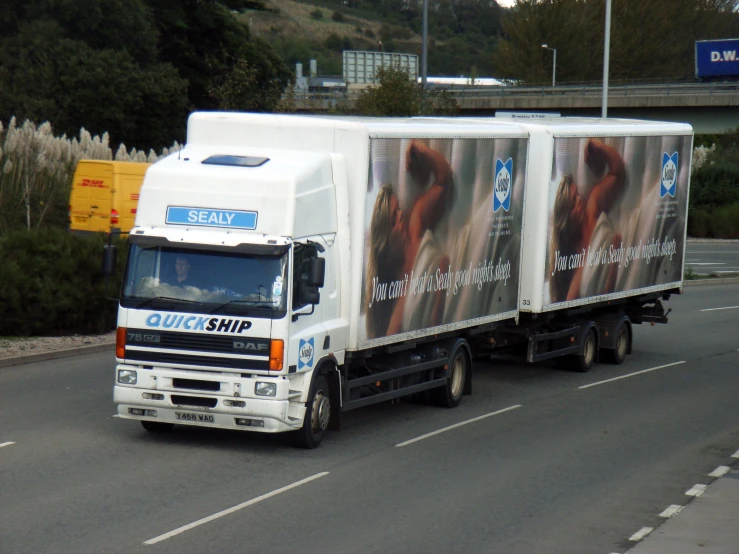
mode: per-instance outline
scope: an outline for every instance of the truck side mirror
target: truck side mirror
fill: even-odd
[[[303,303],[317,305],[320,301],[320,294],[314,285],[312,285],[305,283],[301,283],[299,287],[299,292],[300,298]]]
[[[117,250],[116,246],[110,244],[104,245],[104,251],[102,271],[105,276],[111,276],[116,273],[117,259]]]
[[[325,271],[326,263],[325,258],[321,258],[316,256],[310,260],[307,284],[316,287],[323,287],[325,279]]]

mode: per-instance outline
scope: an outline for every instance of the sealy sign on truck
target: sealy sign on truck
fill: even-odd
[[[725,39],[721,40],[717,40],[695,41],[695,67],[696,77],[700,79],[706,78],[731,77],[739,76],[739,57],[737,53],[739,49],[739,39]]]
[[[620,364],[630,351],[633,324],[668,321],[661,302],[681,290],[692,128],[683,124],[561,118],[528,122],[494,119],[367,119],[197,112],[189,118],[187,147],[152,166],[146,174],[130,245],[118,316],[114,399],[121,418],[140,420],[147,431],[163,431],[180,424],[270,432],[290,432],[301,446],[317,447],[328,428],[339,429],[342,413],[362,406],[414,395],[443,407],[455,407],[471,389],[475,357],[495,352],[520,353],[530,362],[562,357],[576,371],[588,371],[599,358]],[[116,249],[106,249],[105,266],[112,271]]]

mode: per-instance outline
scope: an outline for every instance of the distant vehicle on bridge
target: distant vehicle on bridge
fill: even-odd
[[[458,77],[431,77],[430,75],[427,79],[427,86],[430,88],[450,88],[464,86],[505,86],[512,83],[493,78],[487,78],[477,77],[475,78],[462,76]],[[418,82],[422,83],[422,77],[418,77]]]
[[[739,80],[739,57],[737,53],[739,49],[739,39],[723,39],[715,40],[695,41],[695,60],[696,78],[701,81],[718,80]]]

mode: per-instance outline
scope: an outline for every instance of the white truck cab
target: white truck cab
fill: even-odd
[[[335,273],[340,263],[332,158],[326,154],[285,150],[260,151],[252,148],[246,157],[241,149],[218,147],[189,147],[150,168],[141,194],[135,227],[130,234],[130,250],[122,291],[118,318],[117,375],[114,396],[120,418],[141,419],[147,429],[168,428],[171,424],[194,422],[222,428],[246,428],[269,433],[303,428],[312,371],[324,358],[343,363],[347,322],[340,317],[339,286]],[[328,417],[328,394],[317,409],[317,416]]]

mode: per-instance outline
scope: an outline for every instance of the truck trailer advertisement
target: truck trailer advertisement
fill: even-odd
[[[545,305],[681,282],[682,277],[692,136],[631,136],[614,138],[559,137],[554,139],[554,154],[549,193],[548,259],[546,267]]]
[[[365,314],[361,340],[365,341],[478,319],[483,321],[515,316],[520,266],[521,231],[528,140],[523,138],[491,139],[417,139],[373,138],[370,149],[362,303]]]

